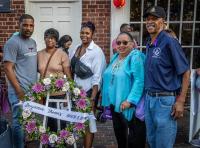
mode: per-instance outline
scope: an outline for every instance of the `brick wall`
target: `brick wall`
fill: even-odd
[[[96,27],[96,31],[94,35],[94,40],[103,50],[106,56],[107,60],[107,62],[109,61],[110,47],[110,27],[111,9],[111,1],[109,0],[83,0],[82,3],[82,14],[83,22],[86,21],[90,21],[94,22]]]
[[[0,47],[1,49],[4,43],[5,43],[12,33],[18,30],[18,20],[19,16],[25,12],[24,7],[24,0],[12,0],[11,3],[11,11],[13,12],[9,13],[0,13]]]

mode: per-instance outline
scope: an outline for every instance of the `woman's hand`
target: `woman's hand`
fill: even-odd
[[[131,102],[126,101],[122,102],[120,107],[121,111],[126,110],[124,109],[130,108],[131,104],[129,103]]]

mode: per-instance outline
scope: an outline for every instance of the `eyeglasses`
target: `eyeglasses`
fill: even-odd
[[[130,41],[116,41],[116,43],[118,46],[122,44],[126,46],[126,44],[127,46],[129,42],[132,42]]]
[[[44,39],[47,40],[56,40],[56,38],[52,36],[45,36]]]

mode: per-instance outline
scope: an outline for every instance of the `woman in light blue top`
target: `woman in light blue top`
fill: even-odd
[[[135,117],[135,107],[138,103],[142,95],[144,86],[144,56],[142,52],[136,49],[132,49],[134,45],[132,36],[128,32],[123,32],[118,35],[116,42],[118,51],[113,57],[109,65],[105,71],[103,75],[102,101],[102,106],[110,106],[112,114],[114,131],[115,131],[115,135],[118,143],[118,147],[131,147],[133,146],[142,148],[145,144],[145,125]],[[140,126],[142,130],[136,130],[134,123]],[[140,133],[136,133],[135,131],[140,131]],[[131,132],[133,134],[127,134]],[[132,140],[127,140],[130,138]],[[139,136],[143,136],[139,138]]]

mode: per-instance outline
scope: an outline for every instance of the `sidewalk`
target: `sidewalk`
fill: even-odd
[[[93,146],[93,148],[117,148],[117,145],[113,130],[112,123],[111,121],[106,121],[108,122],[102,123],[97,122],[97,127],[98,131],[95,135]],[[178,121],[178,131],[176,141],[174,148],[196,148],[192,146],[188,143],[189,123],[189,111],[187,110],[185,110],[185,114],[183,118]],[[11,117],[11,113],[7,113],[9,114],[6,114],[6,118],[10,121]],[[83,147],[78,145],[78,147]]]
[[[105,122],[107,123],[97,123],[98,133],[95,134],[94,145],[93,143],[94,148],[117,148],[116,140],[114,134],[112,126],[112,122],[110,121]],[[189,125],[189,114],[190,114],[188,110],[185,110],[185,114],[183,118],[178,121],[178,131],[176,141],[174,148],[195,148],[188,143]]]

